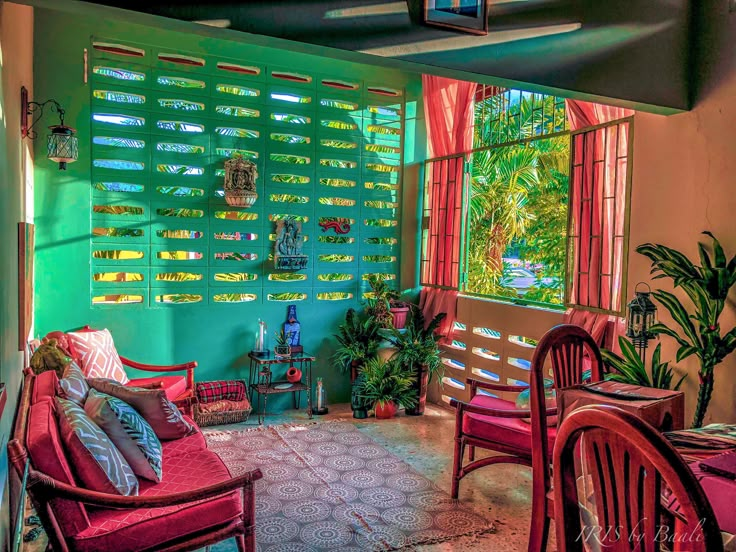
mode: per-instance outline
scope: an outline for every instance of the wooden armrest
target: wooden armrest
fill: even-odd
[[[481,388],[489,390],[493,390],[503,392],[514,392],[519,393],[529,388],[528,385],[519,386],[515,385],[501,384],[482,381],[472,378],[467,378],[466,383],[471,385],[471,388]]]
[[[532,414],[530,409],[497,409],[485,407],[478,405],[474,405],[460,401],[453,398],[450,401],[450,405],[456,408],[460,415],[466,412],[502,418],[530,418]],[[545,416],[553,416],[557,414],[557,409],[555,407],[546,409]]]
[[[123,365],[145,371],[164,372],[185,371],[192,370],[198,366],[197,361],[191,361],[186,363],[174,365],[152,365],[140,363],[126,358],[122,356],[119,357]]]
[[[39,491],[46,494],[51,498],[64,498],[99,507],[129,509],[166,507],[211,498],[241,488],[252,491],[252,482],[262,478],[261,469],[256,469],[234,478],[205,487],[183,492],[149,497],[137,496],[122,496],[77,488],[52,478],[45,474],[31,469],[28,476],[28,487],[40,487]]]

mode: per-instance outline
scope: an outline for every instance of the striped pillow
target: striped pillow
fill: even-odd
[[[107,493],[125,495],[137,495],[139,488],[138,481],[132,469],[120,452],[108,437],[85,412],[81,407],[72,401],[56,397],[56,408],[59,419],[60,431],[63,443],[72,461],[71,464],[78,478],[87,489]]]
[[[95,390],[91,389],[84,407],[85,411],[95,423],[99,425],[120,451],[130,465],[137,476],[159,483],[162,477],[162,445],[151,427],[134,408],[121,400]]]
[[[65,369],[63,378],[59,382],[59,397],[70,400],[81,406],[85,402],[88,393],[90,389],[85,377],[81,370],[74,360]]]

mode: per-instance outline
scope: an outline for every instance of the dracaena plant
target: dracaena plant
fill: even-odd
[[[714,384],[714,368],[736,348],[736,326],[723,334],[718,321],[724,309],[729,292],[736,282],[736,256],[729,261],[717,239],[709,232],[702,232],[712,239],[712,256],[703,244],[699,244],[700,267],[695,264],[683,254],[666,246],[648,243],[638,247],[636,251],[652,260],[652,272],[654,279],[671,278],[675,287],[681,288],[692,304],[692,315],[674,294],[661,290],[653,292],[654,298],[667,309],[679,330],[660,322],[650,329],[655,333],[671,336],[679,345],[676,357],[678,362],[693,355],[698,357],[700,364],[699,375],[700,383],[693,427],[701,427],[711,398]]]
[[[605,363],[616,371],[605,375],[608,380],[661,389],[670,389],[674,374],[673,369],[669,366],[669,362],[661,362],[661,344],[657,344],[651,359],[650,375],[645,366],[644,362],[631,342],[621,335],[618,340],[623,357],[618,355],[612,351],[601,349],[601,353]],[[686,376],[682,376],[673,389],[678,390]]]

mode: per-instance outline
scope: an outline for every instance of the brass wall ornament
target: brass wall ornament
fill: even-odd
[[[244,159],[241,155],[236,155],[224,162],[225,173],[224,188],[225,199],[229,206],[247,208],[253,206],[258,196],[256,189],[256,179],[258,175],[256,164],[249,160]]]

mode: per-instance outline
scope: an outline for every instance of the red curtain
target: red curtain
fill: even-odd
[[[429,182],[432,187],[428,194],[430,205],[430,228],[434,229],[437,242],[428,250],[429,256],[427,269],[423,268],[423,284],[459,288],[458,259],[460,242],[462,189],[464,167],[462,162],[433,164],[432,170],[440,170],[447,174],[429,174]],[[475,83],[428,75],[423,75],[423,97],[430,157],[443,157],[472,150],[473,132]],[[448,314],[438,332],[448,337],[454,325],[457,308],[457,289],[428,288],[423,288],[420,298],[420,306],[428,321],[441,311]]]
[[[628,124],[590,130],[573,136],[572,146],[573,170],[571,176],[571,187],[570,208],[572,215],[572,268],[570,294],[570,302],[580,306],[610,310],[619,310],[621,306],[626,190],[628,139]],[[633,115],[633,110],[574,100],[566,100],[569,128],[574,131],[624,118]]]

